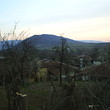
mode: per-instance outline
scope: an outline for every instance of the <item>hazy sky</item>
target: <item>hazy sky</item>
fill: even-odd
[[[13,28],[14,24],[19,21],[18,26],[18,31],[26,30],[30,29],[29,30],[30,35],[39,34],[51,34],[60,35],[64,32],[64,36],[72,39],[79,40],[94,40],[109,41],[110,39],[110,0],[0,0],[0,30],[4,32],[5,31],[6,32]]]

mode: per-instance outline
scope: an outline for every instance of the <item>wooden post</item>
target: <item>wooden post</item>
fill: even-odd
[[[24,93],[21,97],[22,110],[28,110],[27,97],[26,93],[25,95]]]
[[[21,105],[21,110],[28,110],[27,95],[28,94],[23,94],[16,92],[16,94],[20,97]]]

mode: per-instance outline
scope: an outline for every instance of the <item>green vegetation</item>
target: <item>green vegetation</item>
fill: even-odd
[[[4,88],[0,87],[0,110],[7,110],[8,108],[7,102],[9,102],[7,100],[6,93]]]
[[[54,82],[55,87],[56,89],[56,91],[53,95],[51,89],[50,82],[45,82],[37,83],[39,82],[33,83],[32,83],[28,85],[21,89],[23,94],[27,94],[28,105],[28,109],[31,110],[51,110],[86,110],[90,109],[87,107],[90,105],[98,105],[92,110],[106,110],[108,107],[110,99],[110,88],[107,83],[103,82],[90,82],[76,81],[75,84],[76,85],[74,90],[73,93],[68,96],[67,95],[66,86],[59,87],[59,86],[58,82]],[[5,92],[4,88],[1,87],[0,90],[0,99],[3,101],[0,101],[0,110],[7,110],[7,101]],[[69,102],[68,108],[64,108],[68,105],[64,105]],[[71,101],[71,97],[73,97],[73,102],[72,102]],[[69,109],[69,104],[71,107],[75,107]],[[69,97],[70,95],[70,98],[66,98]],[[67,84],[66,81],[65,84]],[[72,106],[71,106],[71,102],[72,104]]]

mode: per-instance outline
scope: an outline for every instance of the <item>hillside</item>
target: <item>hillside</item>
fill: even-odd
[[[78,40],[85,43],[108,43],[106,42],[100,41],[92,40]]]
[[[54,48],[52,47],[56,46],[60,44],[60,38],[61,40],[60,36],[45,34],[41,34],[43,35],[35,35],[25,40],[30,40],[31,43],[34,47],[42,50],[49,49]],[[66,38],[64,39],[66,39],[68,44],[73,44],[71,43],[78,44],[76,43],[81,43],[83,42],[73,40]]]
[[[11,42],[15,42],[14,43],[15,46],[16,44],[18,45],[16,46],[22,47],[22,43],[28,40],[29,40],[29,41],[33,47],[40,50],[46,50],[44,51],[49,50],[50,50],[54,47],[60,45],[61,37],[59,36],[48,34],[44,34],[40,35],[34,35],[22,41],[13,41],[12,40],[8,41],[10,45]],[[106,45],[110,43],[102,43],[104,42],[100,43],[87,43],[83,42],[70,39],[62,37],[65,39],[66,39],[67,43],[71,48],[72,49],[77,50],[77,49],[89,51],[95,47],[97,47],[101,48],[105,46],[108,46]],[[1,46],[2,43],[0,41],[0,51],[2,47]],[[17,44],[17,43],[19,42],[19,44]]]
[[[30,40],[32,46],[38,49],[43,50],[49,50],[53,48],[54,46],[58,46],[60,43],[60,41],[61,37],[59,36],[47,34],[44,34],[40,35],[34,35],[31,37],[25,40]],[[66,38],[65,38],[67,42],[67,43],[71,48],[78,49],[84,49],[82,48],[86,49],[90,49],[95,47],[99,47],[99,48],[107,45],[108,44],[110,43],[86,43],[79,41],[74,40]]]
[[[6,40],[6,43],[7,41],[9,45],[13,44],[14,46],[21,42],[23,40]],[[2,47],[3,43],[4,42],[0,41],[0,50],[2,50]]]

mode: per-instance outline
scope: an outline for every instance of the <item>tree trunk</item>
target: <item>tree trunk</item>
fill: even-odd
[[[62,86],[62,59],[61,57],[60,66],[60,86]]]

